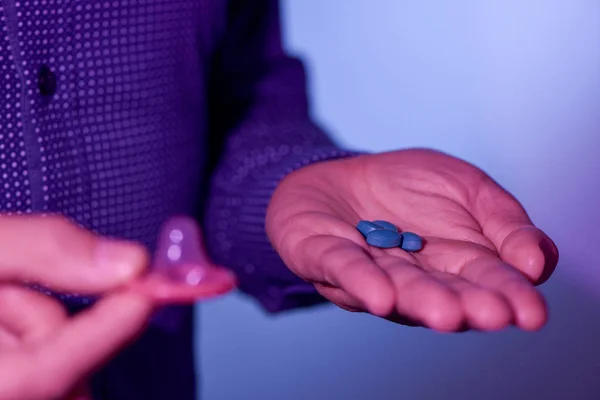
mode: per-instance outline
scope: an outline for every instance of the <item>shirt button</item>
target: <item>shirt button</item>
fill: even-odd
[[[42,65],[39,71],[38,76],[38,88],[40,92],[44,96],[49,96],[53,95],[56,91],[57,85],[57,81],[56,76],[52,70],[46,65]]]

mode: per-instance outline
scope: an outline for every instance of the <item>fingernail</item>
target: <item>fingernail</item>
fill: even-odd
[[[96,255],[95,262],[100,271],[105,271],[107,274],[107,278],[119,281],[126,281],[139,274],[145,265],[145,252],[139,247],[131,244],[108,239],[100,242],[96,249]]]

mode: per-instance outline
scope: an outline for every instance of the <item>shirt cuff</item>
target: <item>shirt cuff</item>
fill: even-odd
[[[263,168],[256,168],[250,176],[246,176],[241,186],[225,195],[213,197],[213,203],[207,210],[208,221],[213,220],[207,227],[212,234],[207,236],[209,248],[214,260],[231,268],[238,276],[241,291],[255,298],[268,313],[277,313],[297,308],[310,307],[327,302],[310,283],[305,282],[290,271],[273,248],[266,234],[265,227],[266,211],[274,190],[287,175],[303,167],[320,162],[357,156],[365,153],[329,147],[313,149],[309,153],[298,150]],[[220,216],[214,220],[209,216]],[[232,192],[240,194],[235,196]]]

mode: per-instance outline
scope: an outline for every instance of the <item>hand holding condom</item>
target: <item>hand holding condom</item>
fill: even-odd
[[[233,289],[236,283],[232,274],[210,262],[202,247],[200,230],[194,221],[186,217],[177,217],[167,221],[162,230],[154,259],[149,261],[146,253],[140,245],[105,239],[80,228],[64,218],[32,216],[0,216],[0,377],[0,399],[33,400],[52,398],[86,400],[91,400],[86,383],[88,377],[139,335],[160,306],[170,304],[186,304],[225,293]],[[102,296],[95,304],[74,316],[69,316],[59,302],[22,284],[23,281],[40,283],[62,292]],[[36,376],[36,385],[31,385],[31,376]],[[36,243],[33,252],[30,243]]]

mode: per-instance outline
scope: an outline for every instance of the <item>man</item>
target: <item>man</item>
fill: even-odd
[[[239,277],[242,290],[258,300],[270,313],[318,304],[326,299],[345,309],[366,312],[398,322],[445,331],[469,329],[496,330],[512,324],[531,331],[542,327],[547,317],[544,301],[532,285],[545,281],[556,265],[558,254],[552,241],[534,226],[519,203],[479,169],[458,159],[429,150],[407,150],[365,156],[339,149],[309,118],[302,65],[286,55],[281,47],[277,0],[173,0],[101,2],[64,2],[60,0],[7,1],[1,10],[5,37],[0,51],[4,80],[0,170],[5,194],[1,201],[5,213],[61,213],[80,226],[102,236],[141,242],[151,251],[161,223],[173,214],[195,214],[204,226],[207,249],[214,261],[233,269]],[[154,325],[91,379],[95,399],[194,399],[192,308],[180,308],[176,325]],[[1,264],[89,265],[99,238],[57,219],[48,223],[38,216],[5,218],[11,226],[10,254]],[[385,219],[426,239],[422,253],[408,254],[399,249],[379,250],[368,247],[354,226],[361,219]],[[124,262],[112,252],[110,265],[118,265],[121,279],[136,277],[143,263],[136,249]],[[101,294],[115,285],[81,278],[76,285],[58,284],[65,291]],[[76,312],[92,303],[86,296],[62,295],[62,299]],[[137,316],[147,315],[149,306],[140,299],[129,299]],[[111,344],[115,348],[136,331],[132,328]],[[83,376],[71,370],[74,383]],[[50,233],[59,225],[61,235]]]

